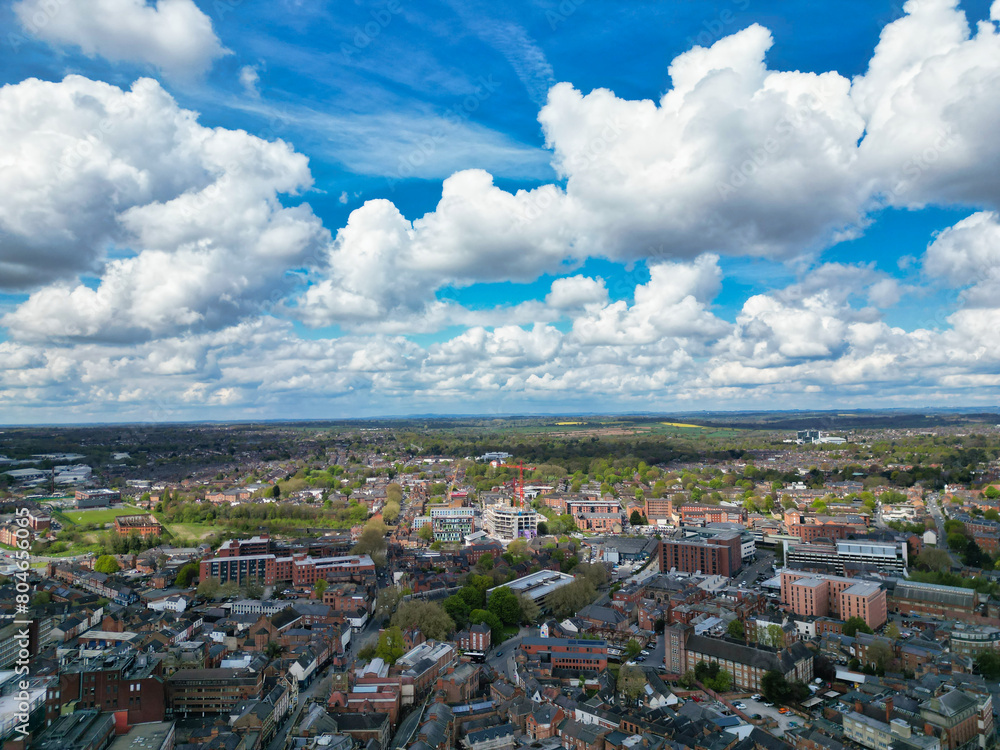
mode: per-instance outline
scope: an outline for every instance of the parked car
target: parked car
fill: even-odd
[[[755,701],[760,701],[762,698],[761,694],[753,694],[750,698]]]
[[[733,704],[736,709],[740,710],[744,710],[747,708],[745,704],[741,702],[737,702]]]
[[[772,707],[775,705],[771,702],[765,702],[762,704],[766,707]]]
[[[787,707],[783,706],[778,709],[778,710],[780,714],[786,714],[790,711]]]

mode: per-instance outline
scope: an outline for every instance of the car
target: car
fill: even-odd
[[[783,706],[778,709],[778,710],[780,714],[786,714],[790,711],[787,707]]]
[[[741,702],[737,702],[733,704],[734,708],[738,709],[739,710],[744,710],[747,708],[745,704]]]
[[[763,704],[764,706],[769,708],[774,706],[773,702],[768,702],[766,700]]]
[[[752,720],[759,720],[762,718],[760,714],[754,713],[755,714],[751,714],[749,718]]]
[[[791,721],[787,723],[789,727],[795,727],[799,726],[798,722],[795,721]]]
[[[637,662],[644,662],[646,657],[640,655],[634,660]]]
[[[751,700],[756,701],[760,701],[762,697],[761,694],[754,694],[751,696]]]
[[[648,650],[644,649],[640,651],[640,654],[644,656],[649,656],[650,652]]]

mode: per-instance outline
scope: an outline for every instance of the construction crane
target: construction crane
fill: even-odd
[[[508,464],[494,463],[493,465],[498,468],[507,468],[518,469],[518,478],[515,482],[516,507],[523,507],[524,503],[524,484],[523,473],[525,469],[532,471],[537,467],[529,466],[524,466],[521,460],[516,465]]]

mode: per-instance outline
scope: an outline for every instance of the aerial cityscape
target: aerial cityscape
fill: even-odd
[[[617,0],[307,0],[0,0],[0,750],[1000,750],[1000,0]]]
[[[5,748],[242,749],[597,750],[652,748],[739,750],[960,750],[996,747],[995,699],[1000,697],[1000,425],[995,414],[800,413],[722,414],[687,423],[664,417],[495,418],[5,428],[0,435],[0,546],[3,550],[0,646],[0,714]]]

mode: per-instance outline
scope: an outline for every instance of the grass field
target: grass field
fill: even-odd
[[[142,509],[131,505],[124,505],[116,508],[97,509],[78,511],[63,510],[61,514],[74,524],[103,524],[112,522],[116,516],[142,514],[146,512]]]
[[[223,529],[223,527],[211,524],[195,523],[168,523],[163,526],[174,538],[201,540]]]

